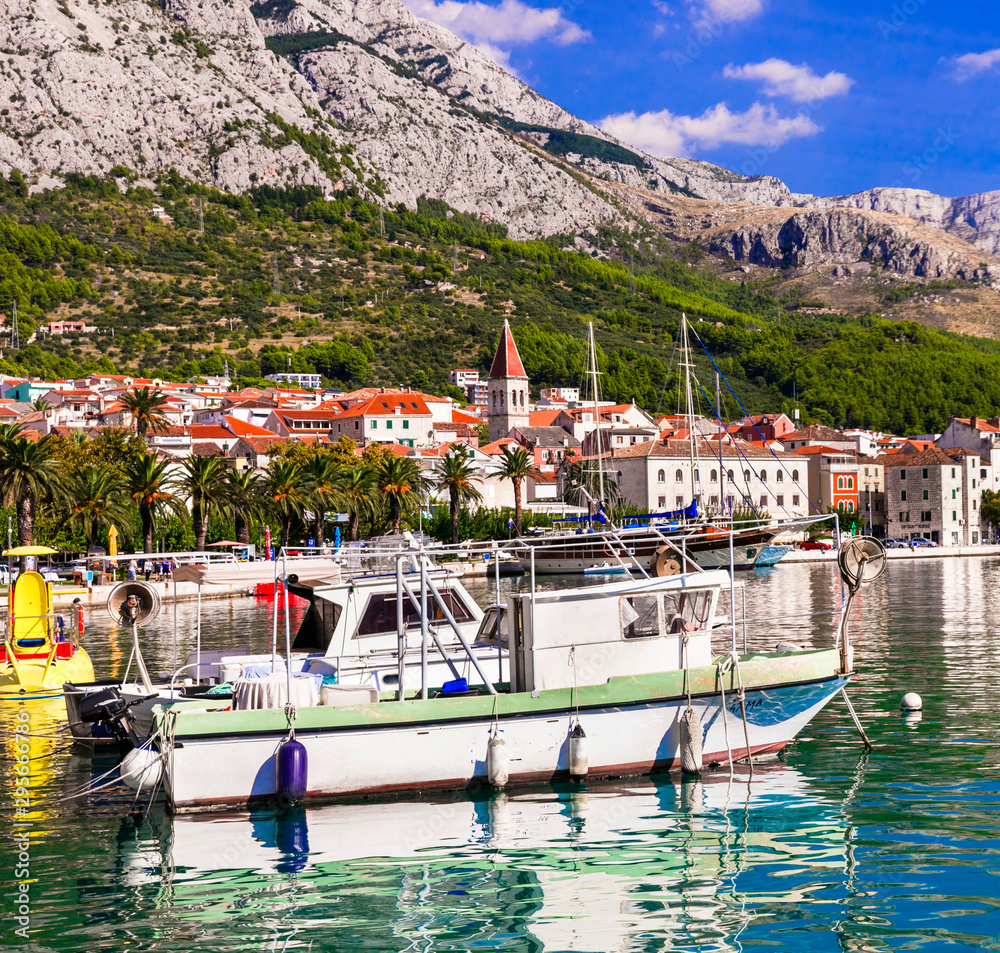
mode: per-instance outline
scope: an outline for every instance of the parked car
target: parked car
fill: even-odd
[[[883,541],[885,548],[908,548],[909,544],[906,540],[892,538],[888,538]]]
[[[916,537],[910,540],[910,544],[914,547],[937,547],[937,543],[929,539],[921,537]]]
[[[827,551],[832,548],[832,544],[828,541],[816,539],[808,539],[800,543],[800,548],[804,550],[812,550]]]

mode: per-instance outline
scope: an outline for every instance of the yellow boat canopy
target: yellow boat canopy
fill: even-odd
[[[4,552],[2,556],[21,556],[48,555],[57,553],[58,551],[49,547],[43,546],[23,546],[16,547]]]

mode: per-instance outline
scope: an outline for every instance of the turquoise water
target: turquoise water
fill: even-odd
[[[17,900],[7,885],[0,893],[2,949],[105,950],[607,951],[1000,949],[1000,763],[995,620],[1000,609],[1000,561],[940,559],[891,564],[885,581],[865,592],[852,622],[860,674],[850,693],[875,748],[866,756],[842,702],[835,700],[778,761],[755,770],[719,771],[694,784],[663,778],[541,787],[499,795],[331,805],[290,814],[235,814],[169,818],[156,806],[132,815],[133,797],[116,786],[81,798],[74,795],[113,764],[74,753],[53,703],[17,703],[0,709],[4,746],[0,770],[2,831],[15,834],[13,726],[22,712],[30,719],[30,859],[29,939],[15,935]],[[839,590],[831,565],[796,564],[753,574],[747,579],[747,606],[754,617],[798,616],[783,623],[768,622],[762,647],[784,636],[804,644],[824,644],[833,626],[826,611]],[[267,645],[272,627],[268,604],[246,600],[205,603],[204,636],[215,645]],[[88,639],[100,674],[121,671],[128,657],[128,639],[110,630],[95,611]],[[152,671],[169,668],[173,622],[169,607],[143,639]],[[12,883],[16,858],[12,836],[0,842],[0,882]],[[918,691],[926,701],[922,716],[903,719],[898,709],[904,691]],[[182,655],[193,645],[193,606],[177,610]],[[476,594],[485,602],[494,598],[481,584]]]

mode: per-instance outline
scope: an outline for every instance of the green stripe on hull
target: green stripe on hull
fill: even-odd
[[[637,676],[615,677],[600,685],[542,691],[535,697],[528,693],[411,699],[341,707],[321,706],[297,710],[294,728],[303,731],[371,726],[369,727],[488,718],[495,712],[502,718],[597,706],[634,705],[658,699],[715,693],[721,687],[716,665],[692,669],[688,678],[683,670]],[[207,736],[280,733],[288,729],[284,709],[261,710],[216,712],[165,711],[156,715],[156,728],[177,741]],[[743,688],[749,689],[825,680],[840,673],[840,652],[835,649],[741,656],[740,667]],[[740,683],[734,668],[721,679],[726,693],[737,691]]]

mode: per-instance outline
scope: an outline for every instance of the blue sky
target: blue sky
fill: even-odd
[[[932,0],[797,0],[793,3],[764,0],[564,0],[560,7],[533,0],[404,0],[410,8],[473,41],[547,97],[577,115],[654,154],[702,158],[745,174],[774,174],[794,191],[830,195],[849,193],[876,186],[903,186],[956,196],[1000,188],[1000,10],[993,3]]]

